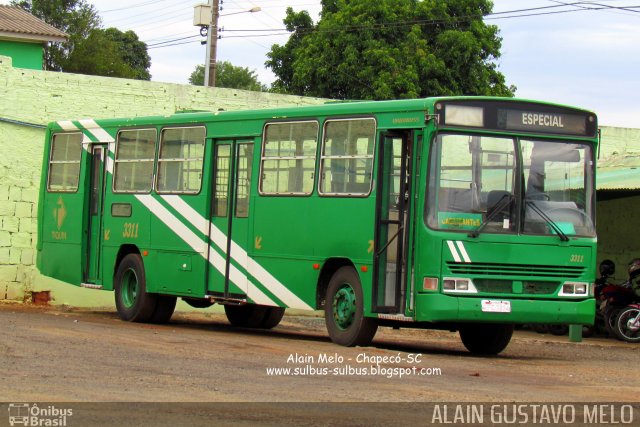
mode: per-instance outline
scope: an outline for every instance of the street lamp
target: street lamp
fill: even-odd
[[[217,39],[218,41],[218,20],[220,16],[225,16],[243,13],[253,13],[261,11],[261,7],[252,7],[251,9],[237,12],[228,13],[221,15],[219,12],[219,0],[209,0],[208,6],[211,10],[211,18],[207,26],[207,41],[204,84],[206,86],[215,87],[216,73]],[[197,16],[203,10],[205,5],[195,6]],[[194,18],[194,23],[196,22],[196,18]]]

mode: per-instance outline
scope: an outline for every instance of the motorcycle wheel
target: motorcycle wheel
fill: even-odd
[[[627,307],[621,311],[617,319],[616,326],[616,330],[619,338],[627,342],[636,343],[640,342],[640,309],[633,307]]]
[[[622,309],[623,308],[617,307],[611,307],[606,310],[604,314],[604,321],[605,329],[610,337],[614,337],[620,339],[616,329],[617,319]]]

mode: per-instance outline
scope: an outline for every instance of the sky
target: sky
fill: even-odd
[[[595,111],[599,116],[601,125],[640,128],[640,102],[636,99],[640,94],[640,0],[597,0],[591,1],[559,0],[494,0],[494,14],[485,18],[485,23],[498,26],[502,40],[502,55],[497,61],[499,69],[506,77],[507,84],[517,86],[516,97],[542,100],[577,106]],[[147,43],[152,62],[150,71],[153,81],[185,83],[196,66],[205,62],[206,49],[198,27],[193,26],[193,7],[207,0],[87,0],[98,9],[104,26],[135,31],[141,40]],[[272,44],[285,44],[289,36],[282,23],[287,6],[307,11],[316,22],[320,8],[320,0],[221,0],[222,9],[219,24],[222,38],[218,42],[217,58],[255,71],[261,83],[270,84],[276,77],[263,65]],[[246,11],[259,6],[262,11],[251,13]],[[8,4],[9,0],[0,0],[0,4]]]

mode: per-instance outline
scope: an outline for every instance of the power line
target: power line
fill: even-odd
[[[635,12],[639,13],[640,6],[636,5],[626,6],[615,6],[585,1],[568,3],[560,2],[556,5],[543,6],[506,11],[496,12],[483,16],[484,20],[500,20],[540,16],[571,13],[589,11],[598,11],[610,9],[615,9]],[[295,31],[306,32],[314,32],[335,33],[362,29],[391,28],[411,25],[430,26],[449,23],[450,22],[462,22],[480,17],[477,15],[470,15],[461,17],[454,17],[450,19],[438,19],[409,21],[391,22],[375,24],[343,26],[339,28],[319,28],[317,25],[308,29],[300,29]],[[222,38],[250,38],[280,36],[291,34],[286,28],[269,28],[267,29],[225,29],[221,32],[230,32],[235,33],[240,32],[253,33],[268,32],[266,34],[230,35],[228,36],[222,35]],[[573,6],[575,9],[561,10],[548,10]],[[177,45],[175,44],[169,44],[164,46],[156,46],[157,48]],[[596,6],[594,7],[586,7],[585,5]]]

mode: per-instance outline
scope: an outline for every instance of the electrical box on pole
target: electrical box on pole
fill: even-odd
[[[193,26],[207,26],[211,25],[212,21],[212,6],[208,4],[199,4],[194,6],[194,13]]]

